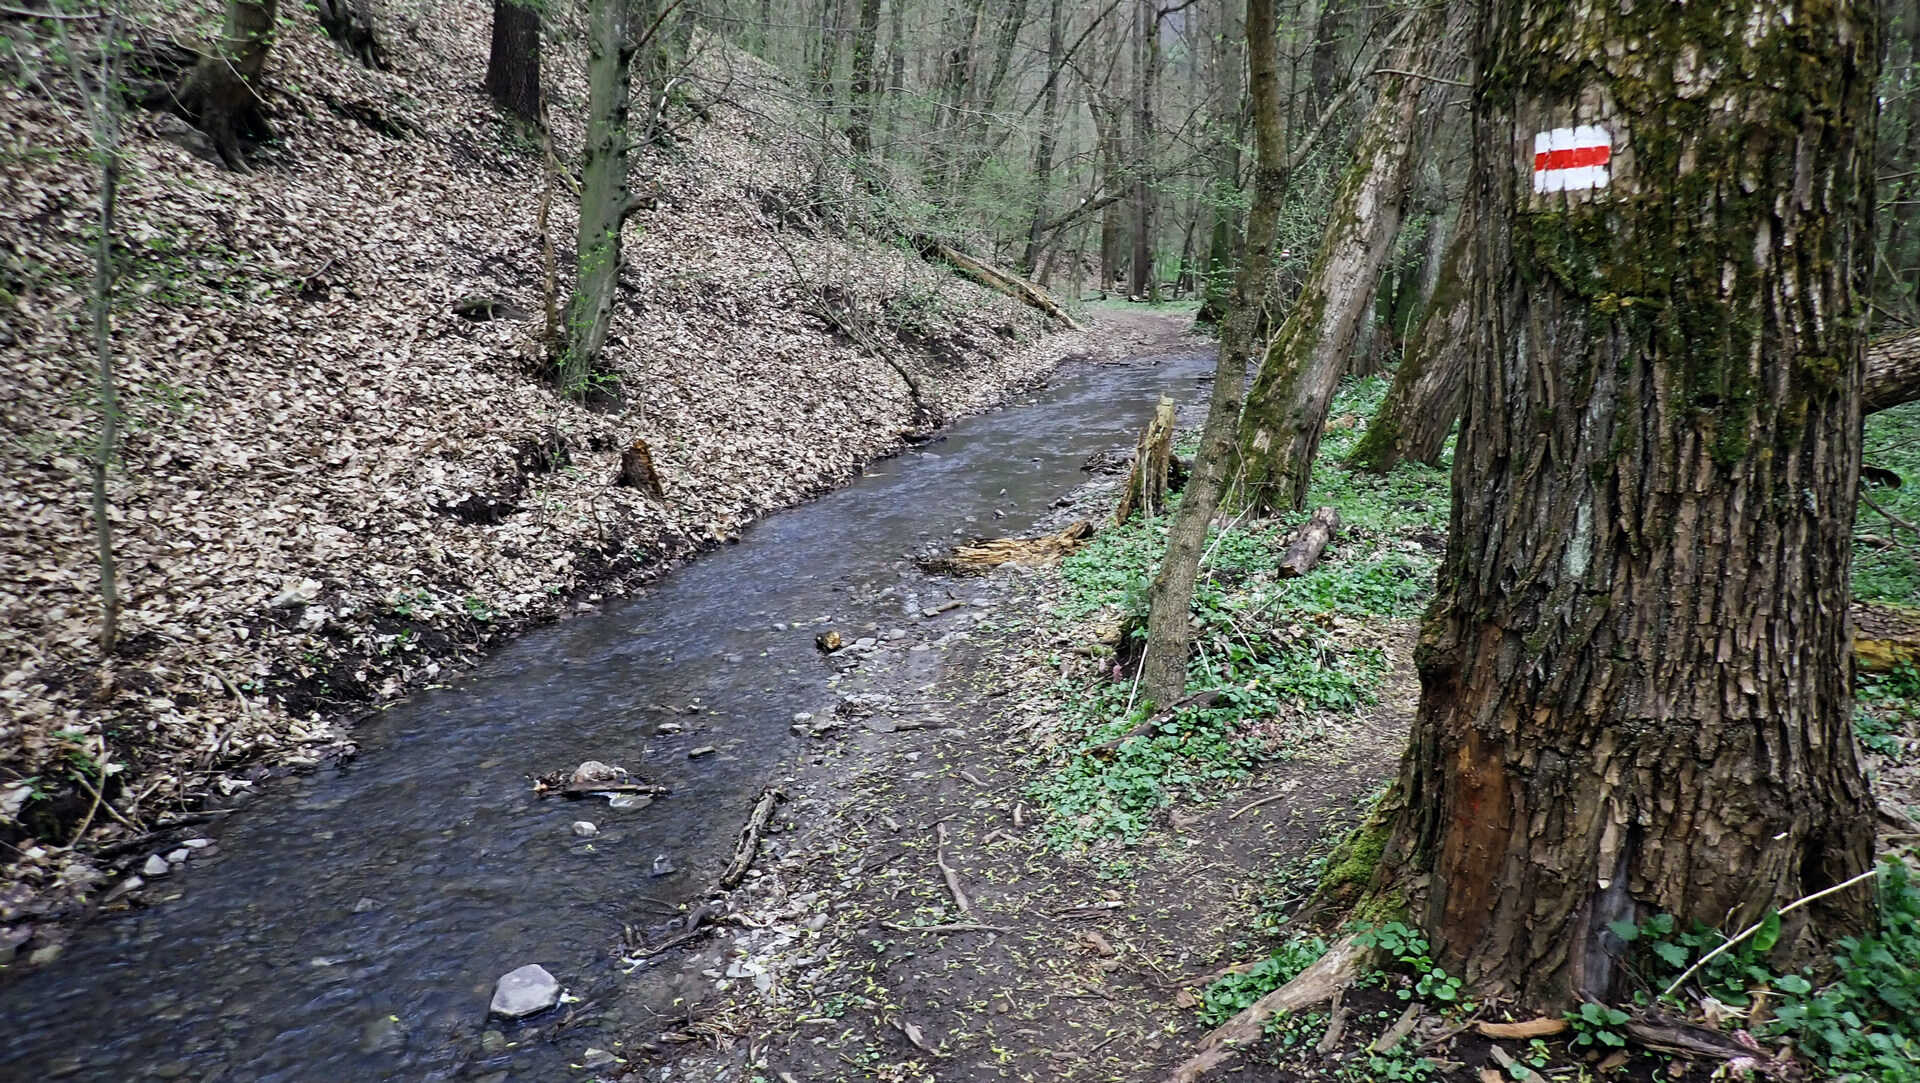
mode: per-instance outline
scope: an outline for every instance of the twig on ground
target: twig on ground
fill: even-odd
[[[971,921],[974,917],[970,903],[961,886],[956,872],[946,861],[944,853],[946,834],[944,822],[935,824],[936,834],[936,863],[961,915]]]
[[[735,887],[744,876],[757,854],[760,838],[770,820],[775,808],[786,797],[780,789],[769,787],[762,792],[746,824],[741,831],[732,860],[719,880],[720,887],[727,890]]]
[[[974,923],[949,923],[917,925],[888,921],[882,921],[882,927],[894,932],[913,933],[920,932],[941,934],[982,932],[1005,933],[1009,931],[1007,927]]]
[[[1760,930],[1766,922],[1757,922],[1703,956],[1679,976],[1663,991],[1662,996],[1670,996],[1693,975],[1713,959]],[[1793,901],[1778,910],[1776,914],[1782,916],[1808,903],[1849,888],[1879,873],[1879,869],[1876,865],[1846,881]]]
[[[1246,805],[1229,815],[1227,819],[1231,821],[1254,809],[1285,798],[1297,787],[1297,783],[1289,782],[1277,793],[1250,803]]]

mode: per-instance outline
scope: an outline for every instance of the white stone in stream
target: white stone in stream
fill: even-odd
[[[590,821],[575,821],[572,825],[572,831],[577,836],[585,838],[593,837],[598,834],[598,827]]]
[[[212,845],[211,840],[203,838],[194,838],[181,841],[183,846],[187,848],[196,850],[205,848]]]
[[[871,650],[877,646],[878,640],[872,637],[862,637],[854,640],[853,647],[858,650]]]
[[[637,794],[616,794],[609,799],[609,809],[629,810],[645,808],[652,803],[652,796]]]
[[[570,787],[576,789],[587,789],[596,784],[602,784],[620,781],[629,775],[626,769],[597,761],[589,760],[581,763],[576,769],[569,782]]]
[[[809,712],[805,711],[795,712],[791,719],[795,723],[803,723],[810,722],[814,716]]]
[[[151,878],[169,875],[171,866],[165,857],[159,854],[154,854],[149,857],[142,867],[141,872],[144,876]]]
[[[527,964],[498,978],[490,1007],[490,1013],[509,1019],[519,1019],[551,1008],[558,1003],[561,990],[558,981],[539,964]]]
[[[180,848],[170,852],[167,856],[167,860],[171,863],[176,864],[184,862],[189,858],[191,851],[185,848]]]
[[[687,754],[688,759],[700,758],[705,756],[714,754],[718,751],[717,747],[709,745],[710,746],[703,746],[690,750]]]

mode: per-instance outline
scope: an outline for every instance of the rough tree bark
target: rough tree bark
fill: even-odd
[[[1420,322],[1387,395],[1349,459],[1350,464],[1375,473],[1385,473],[1404,460],[1437,465],[1459,411],[1462,380],[1473,341],[1470,300],[1474,249],[1472,215],[1463,214]]]
[[[484,88],[498,107],[525,123],[534,124],[540,122],[540,47],[541,19],[538,7],[515,0],[494,0],[492,7],[491,43]]]
[[[228,0],[221,39],[212,55],[203,57],[173,93],[172,106],[209,136],[227,168],[240,172],[249,171],[241,147],[241,138],[260,139],[269,135],[258,87],[269,53],[277,12],[277,0]]]
[[[1208,530],[1233,465],[1235,421],[1240,413],[1245,374],[1255,346],[1256,327],[1271,263],[1286,175],[1286,153],[1280,102],[1274,0],[1247,0],[1245,25],[1256,150],[1253,203],[1248,215],[1245,247],[1222,331],[1210,402],[1193,468],[1169,532],[1167,549],[1149,591],[1148,637],[1141,672],[1142,694],[1150,704],[1173,704],[1184,690],[1191,639],[1191,598]]]
[[[1235,37],[1223,32],[1214,60],[1217,71],[1216,106],[1213,122],[1214,150],[1214,174],[1208,196],[1212,218],[1208,242],[1203,300],[1195,322],[1217,325],[1225,319],[1233,282],[1233,252],[1239,220],[1240,143],[1243,136],[1242,123],[1241,59]],[[1228,0],[1226,18],[1231,21],[1238,15],[1241,4]]]
[[[1154,272],[1153,233],[1157,215],[1150,177],[1153,171],[1154,125],[1152,107],[1160,63],[1159,24],[1156,0],[1137,0],[1139,14],[1137,20],[1135,107],[1133,113],[1133,205],[1129,295],[1157,302],[1159,291],[1158,277]]]
[[[565,340],[556,373],[558,386],[569,395],[584,396],[596,371],[610,331],[622,252],[621,235],[625,220],[648,203],[631,195],[628,185],[630,83],[633,57],[657,27],[657,16],[638,39],[630,0],[593,0],[588,9],[588,63],[589,97],[581,176],[580,214],[576,244],[576,279],[565,317]]]
[[[1863,413],[1871,413],[1920,398],[1920,331],[1910,331],[1874,342],[1869,349],[1863,395]]]
[[[1757,6],[1596,5],[1574,14],[1565,4],[1491,0],[1482,25],[1473,131],[1477,253],[1474,310],[1489,345],[1472,358],[1456,462],[1448,554],[1417,654],[1423,694],[1396,788],[1382,807],[1385,838],[1375,891],[1409,890],[1441,964],[1480,991],[1546,1010],[1621,993],[1619,947],[1607,924],[1664,912],[1719,928],[1744,927],[1772,908],[1860,873],[1872,858],[1873,810],[1851,735],[1848,559],[1859,463],[1863,317],[1871,238],[1876,29],[1873,0],[1765,0]],[[1865,884],[1790,915],[1780,943],[1791,954],[1866,924],[1874,892]]]
[[[849,119],[847,133],[851,147],[856,155],[865,156],[871,151],[871,134],[878,54],[877,43],[882,0],[861,0],[857,27],[853,41],[849,96]]]
[[[1248,499],[1257,508],[1303,508],[1328,405],[1343,373],[1360,324],[1370,311],[1375,288],[1399,227],[1413,169],[1413,133],[1424,82],[1405,75],[1384,75],[1379,94],[1363,125],[1354,160],[1337,190],[1320,250],[1300,294],[1267,351],[1250,393],[1241,423],[1240,450]],[[1436,5],[1412,13],[1400,45],[1388,53],[1388,68],[1410,73],[1427,70],[1440,48],[1444,7]]]

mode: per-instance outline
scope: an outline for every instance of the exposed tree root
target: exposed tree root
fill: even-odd
[[[1282,987],[1264,996],[1207,1035],[1194,1055],[1178,1067],[1168,1078],[1168,1083],[1193,1083],[1208,1071],[1227,1062],[1238,1050],[1261,1036],[1267,1020],[1279,1013],[1297,1011],[1329,1000],[1357,979],[1372,950],[1356,945],[1354,937],[1350,936],[1336,943],[1325,955]]]

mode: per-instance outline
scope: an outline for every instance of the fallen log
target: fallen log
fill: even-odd
[[[1868,414],[1920,398],[1920,329],[1874,341],[1868,347],[1865,379],[1863,389],[1863,413]]]
[[[947,556],[916,559],[917,566],[931,573],[953,575],[979,575],[1001,565],[1011,563],[1032,566],[1048,566],[1081,548],[1096,533],[1092,523],[1081,519],[1056,533],[1030,538],[1006,538],[979,540],[955,547]],[[937,607],[929,607],[924,615],[930,616],[964,605],[964,601],[954,600]]]
[[[739,884],[756,856],[761,836],[765,830],[777,805],[786,798],[784,793],[776,788],[769,787],[762,792],[746,824],[742,829],[731,862],[718,881],[720,888],[731,889]]]
[[[1126,485],[1115,511],[1115,523],[1125,523],[1137,509],[1150,519],[1164,510],[1172,469],[1172,444],[1175,420],[1175,408],[1172,398],[1162,395],[1157,405],[1154,416],[1142,431]]]
[[[947,244],[928,238],[922,238],[920,248],[925,255],[940,259],[956,269],[964,276],[986,287],[1015,298],[1052,316],[1071,330],[1078,331],[1083,328],[1049,294],[1028,279],[994,267],[976,258],[957,251]]]
[[[1355,944],[1355,937],[1350,936],[1337,943],[1320,959],[1283,986],[1264,996],[1207,1035],[1194,1055],[1180,1065],[1168,1079],[1168,1083],[1195,1083],[1203,1074],[1231,1059],[1239,1048],[1261,1038],[1267,1020],[1282,1012],[1293,1012],[1327,1001],[1357,978],[1373,951]]]
[[[1308,522],[1296,535],[1280,562],[1278,571],[1281,578],[1292,578],[1305,575],[1317,565],[1340,522],[1338,508],[1326,506],[1316,509]]]
[[[1855,602],[1850,609],[1854,654],[1858,669],[1871,672],[1890,671],[1903,664],[1920,665],[1920,609],[1878,602]]]

